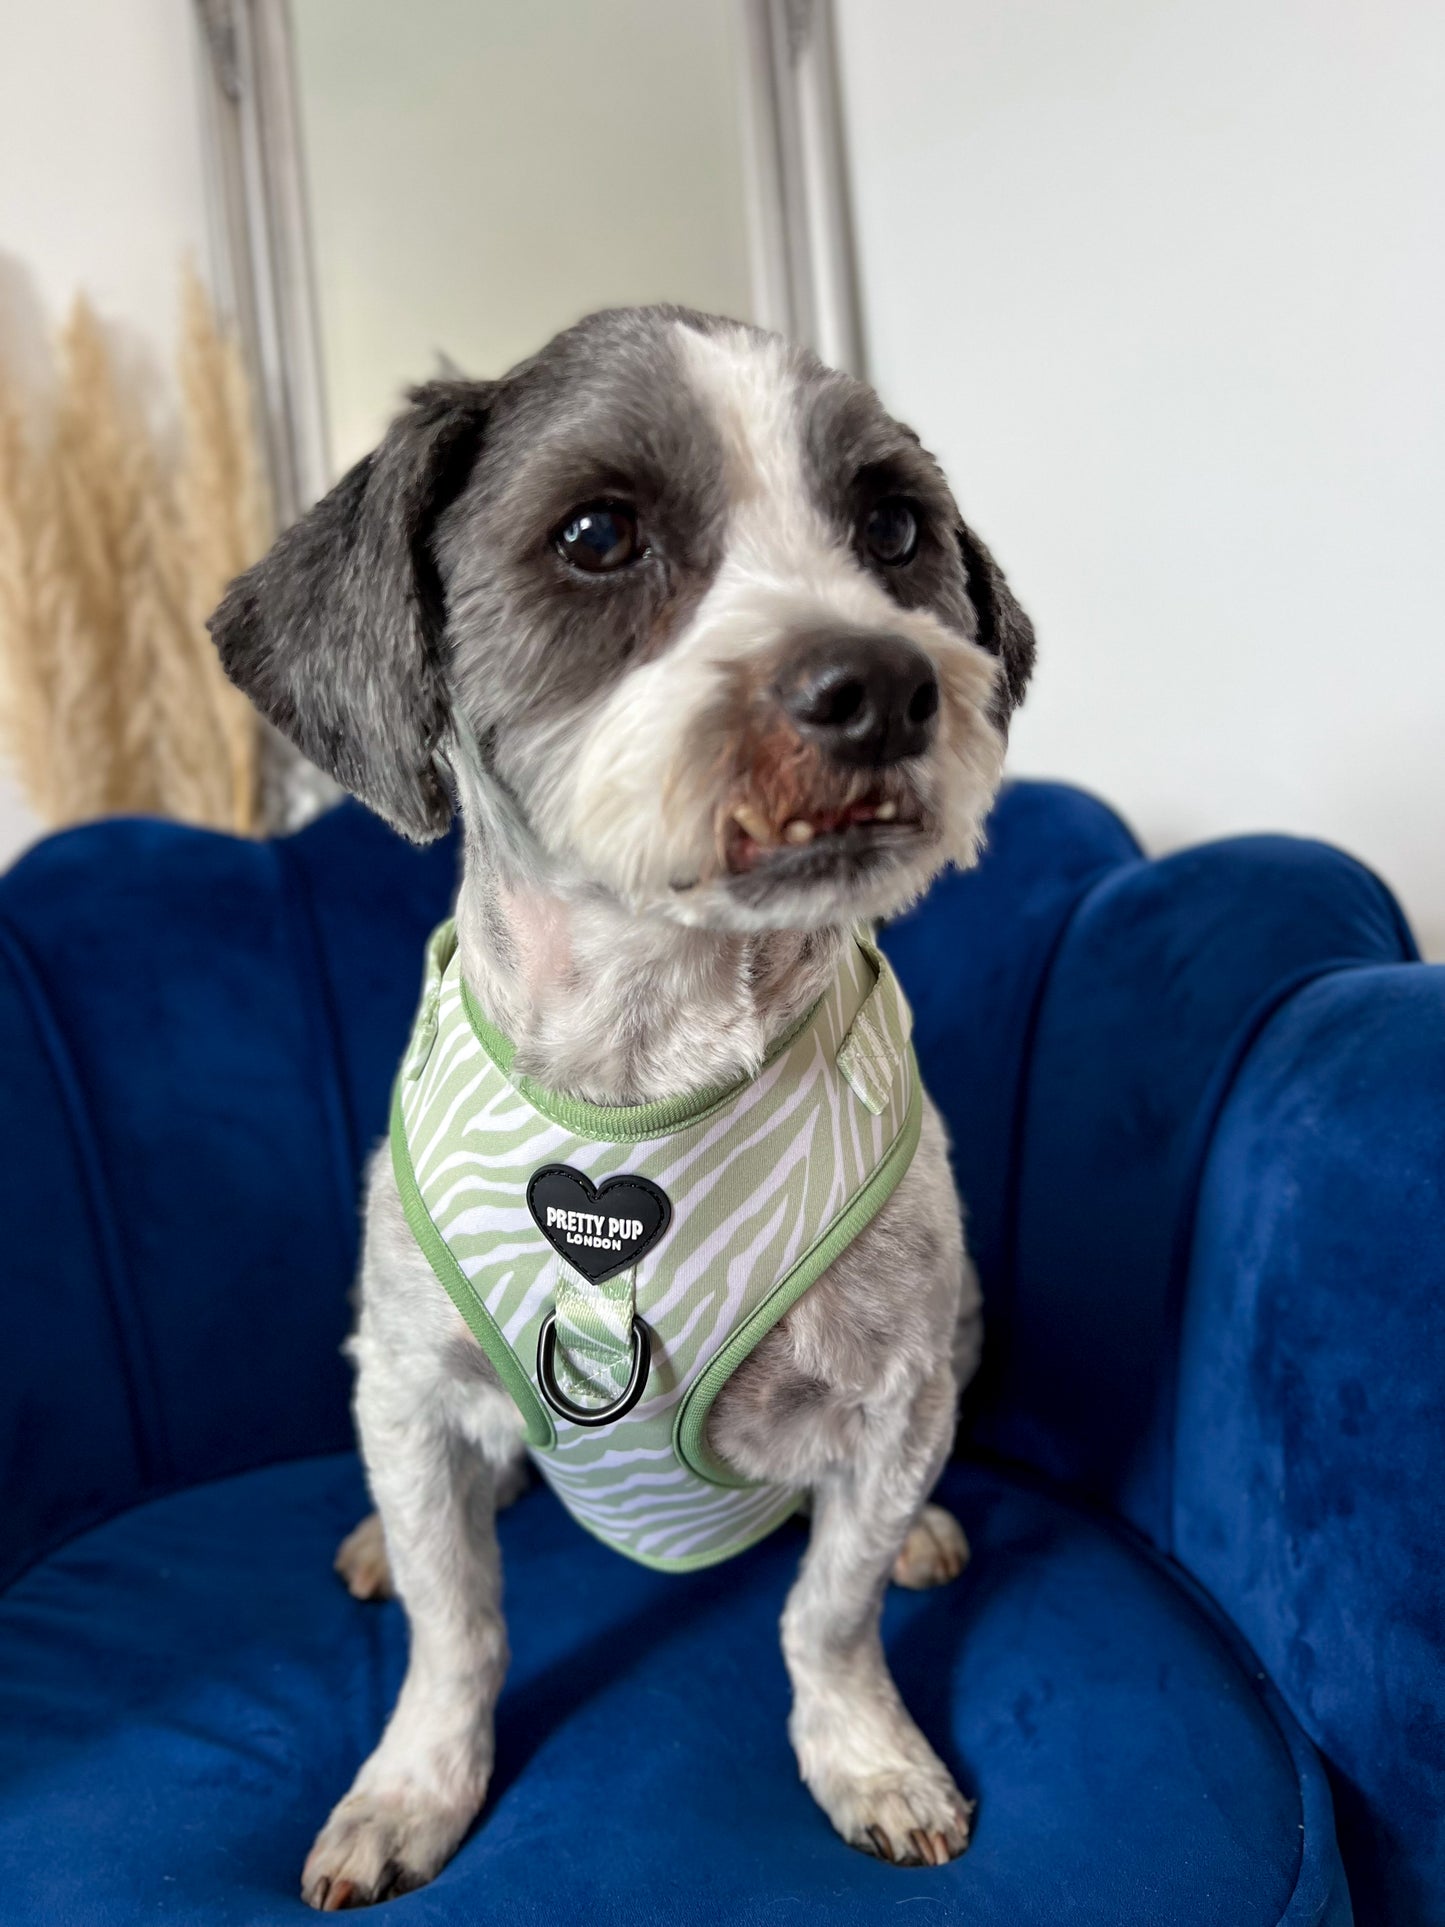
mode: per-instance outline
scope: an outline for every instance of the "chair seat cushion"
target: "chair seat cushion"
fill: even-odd
[[[945,1870],[889,1868],[845,1847],[800,1785],[785,1734],[787,1694],[776,1623],[804,1538],[794,1525],[725,1567],[685,1577],[654,1575],[595,1545],[542,1489],[527,1493],[501,1519],[513,1664],[498,1713],[496,1776],[482,1821],[432,1886],[387,1905],[397,1921],[488,1923],[863,1922],[912,1918],[970,1923],[1226,1924],[1349,1921],[1321,1768],[1261,1674],[1169,1569],[1095,1519],[988,1470],[953,1466],[942,1494],[966,1524],[974,1559],[961,1579],[935,1593],[889,1595],[884,1634],[902,1695],[978,1807],[972,1850]],[[354,1603],[330,1569],[336,1543],[367,1507],[357,1463],[349,1455],[287,1463],[149,1503],[71,1542],[0,1598],[0,1916],[40,1927],[183,1920],[220,1926],[306,1920],[297,1879],[310,1840],[379,1734],[400,1682],[406,1641],[400,1608]]]

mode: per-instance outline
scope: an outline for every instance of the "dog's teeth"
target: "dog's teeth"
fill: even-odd
[[[783,833],[785,839],[789,844],[801,845],[809,843],[813,839],[815,832],[812,824],[804,819],[792,819],[786,824]]]
[[[760,844],[771,844],[774,840],[774,832],[768,819],[757,809],[749,805],[742,805],[734,808],[732,812],[734,818],[749,837]]]
[[[896,819],[898,812],[898,806],[895,801],[885,800],[876,806],[873,812],[876,821],[889,822]]]

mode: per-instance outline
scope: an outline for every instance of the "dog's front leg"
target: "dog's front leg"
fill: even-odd
[[[385,1364],[368,1358],[363,1326],[356,1408],[359,1433],[385,1535],[395,1586],[406,1608],[410,1630],[409,1664],[398,1702],[379,1744],[320,1833],[303,1869],[302,1898],[323,1911],[366,1905],[411,1890],[430,1880],[451,1856],[484,1800],[493,1760],[493,1712],[507,1662],[507,1639],[500,1609],[501,1571],[494,1524],[496,1471],[442,1415],[392,1378]]]
[[[903,1706],[883,1654],[878,1621],[888,1577],[942,1465],[954,1424],[956,1389],[952,1372],[945,1370],[926,1383],[910,1409],[891,1424],[886,1410],[870,1411],[857,1458],[825,1475],[813,1488],[810,1545],[783,1614],[783,1647],[794,1691],[789,1730],[803,1780],[848,1843],[899,1864],[941,1864],[967,1848],[972,1809]]]

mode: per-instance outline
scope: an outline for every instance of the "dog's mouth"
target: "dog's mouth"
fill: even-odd
[[[919,801],[892,785],[879,784],[850,799],[790,809],[781,819],[756,798],[731,801],[721,814],[720,838],[723,867],[732,878],[785,870],[795,878],[828,873],[838,861],[896,848],[912,841],[927,829]]]

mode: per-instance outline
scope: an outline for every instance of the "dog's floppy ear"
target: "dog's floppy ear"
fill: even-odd
[[[1022,703],[1034,664],[1036,649],[1033,625],[1016,600],[1002,572],[985,545],[965,524],[959,523],[958,541],[967,574],[968,591],[978,619],[978,644],[1000,659],[1007,702],[1005,717]]]
[[[430,541],[438,517],[465,485],[480,446],[492,385],[445,379],[416,388],[380,446],[358,464],[252,568],[233,582],[208,624],[227,674],[307,756],[411,839],[424,843],[446,830],[453,806],[433,760],[449,714],[440,645],[445,619],[444,597]]]

